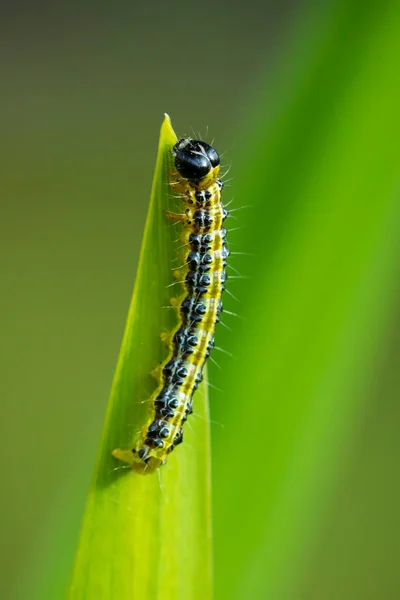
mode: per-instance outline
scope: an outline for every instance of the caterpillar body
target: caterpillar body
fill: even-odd
[[[142,474],[150,474],[165,463],[170,452],[183,441],[183,425],[192,411],[192,397],[202,379],[203,367],[214,345],[214,333],[222,308],[221,299],[227,277],[225,271],[229,251],[226,245],[226,233],[223,223],[228,214],[221,201],[222,182],[219,178],[220,168],[220,159],[215,149],[207,143],[189,138],[183,138],[172,147],[175,169],[170,183],[178,193],[184,205],[182,214],[167,212],[168,218],[183,223],[181,238],[185,253],[185,266],[179,272],[183,275],[185,291],[180,298],[173,299],[179,313],[179,324],[168,337],[169,355],[158,369],[159,385],[150,399],[151,413],[134,448],[130,450],[113,450],[113,456],[131,465],[134,470]]]

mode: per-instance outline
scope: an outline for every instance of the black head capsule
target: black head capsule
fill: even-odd
[[[175,166],[179,174],[184,178],[195,181],[199,181],[208,175],[209,172],[220,164],[220,159],[215,149],[210,145],[205,142],[188,138],[183,138],[174,145],[173,152]]]

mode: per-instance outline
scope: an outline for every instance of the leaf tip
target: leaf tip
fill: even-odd
[[[164,119],[161,128],[161,137],[167,140],[172,144],[175,144],[177,140],[177,137],[172,127],[172,125],[170,116],[166,113],[164,113]]]

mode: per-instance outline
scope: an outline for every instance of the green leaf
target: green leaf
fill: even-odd
[[[160,340],[160,332],[169,330],[176,325],[175,311],[161,308],[169,304],[169,285],[172,280],[172,259],[177,257],[177,228],[168,221],[164,213],[165,209],[174,209],[174,201],[168,191],[168,170],[171,160],[171,149],[176,139],[167,115],[162,126],[156,167],[136,282],[112,389],[94,477],[88,499],[68,599],[73,600],[97,600],[114,598],[120,600],[167,598],[210,598],[211,578],[210,463],[207,396],[203,385],[195,397],[195,415],[185,430],[185,442],[170,456],[167,464],[156,473],[146,476],[135,473],[126,465],[117,461],[111,454],[115,448],[131,448],[134,439],[147,417],[147,401],[155,387],[149,372],[166,357],[166,352]]]

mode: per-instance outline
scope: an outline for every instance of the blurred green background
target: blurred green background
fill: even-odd
[[[297,190],[289,182],[312,165],[335,132],[336,108],[360,70],[372,60],[368,45],[376,24],[398,18],[397,2],[385,1],[376,6],[360,2],[210,2],[198,4],[113,2],[106,6],[76,2],[3,4],[0,31],[1,96],[0,101],[1,139],[2,387],[1,436],[1,598],[14,598],[51,544],[53,531],[68,520],[66,562],[72,557],[130,298],[150,190],[160,123],[164,112],[169,112],[178,135],[191,134],[191,128],[209,137],[232,164],[227,200],[239,193],[235,204],[253,204],[240,182],[241,168],[250,173],[251,132],[257,129],[255,105],[272,118],[265,128],[265,143],[274,136],[280,104],[291,107],[299,96],[295,119],[279,122],[287,140],[281,153],[267,159],[278,164],[282,181],[267,180],[265,212],[238,211],[233,227],[265,220],[265,243],[253,242],[257,253],[263,247],[266,256],[234,262],[243,274],[256,279],[258,271],[272,268],[280,231],[297,201]],[[380,344],[363,385],[362,403],[338,452],[325,502],[312,523],[312,538],[294,599],[399,598],[400,592],[398,557],[400,549],[398,464],[400,408],[398,403],[399,309],[398,275],[400,251],[391,252],[392,283],[377,318]],[[215,451],[215,514],[217,521],[230,501],[222,495],[232,433],[229,429],[239,399],[211,392],[212,434]],[[215,523],[216,577],[233,567],[223,564],[223,545],[230,544],[228,525]],[[245,323],[228,322],[233,331],[221,334],[226,349],[245,343]],[[259,500],[268,494],[268,472],[261,469],[253,489]],[[223,360],[221,374],[211,367],[211,378],[222,388],[231,364]],[[237,516],[239,532],[246,529],[250,501]],[[245,293],[240,306],[227,299],[230,309],[252,318],[257,312],[246,315]],[[236,539],[239,554],[247,552],[245,533]],[[354,253],[363,239],[363,230],[354,230]],[[316,68],[301,69],[313,54]],[[308,324],[311,338],[322,321]],[[269,165],[254,165],[255,178]],[[398,212],[389,215],[397,233]],[[399,83],[393,78],[393,96],[397,97]],[[377,277],[389,266],[377,266]],[[287,142],[293,135],[293,153]],[[329,276],[329,264],[320,281]],[[242,145],[248,130],[248,147]],[[285,174],[285,160],[292,168]],[[308,84],[314,96],[306,96]],[[396,45],[391,58],[396,62]]]

